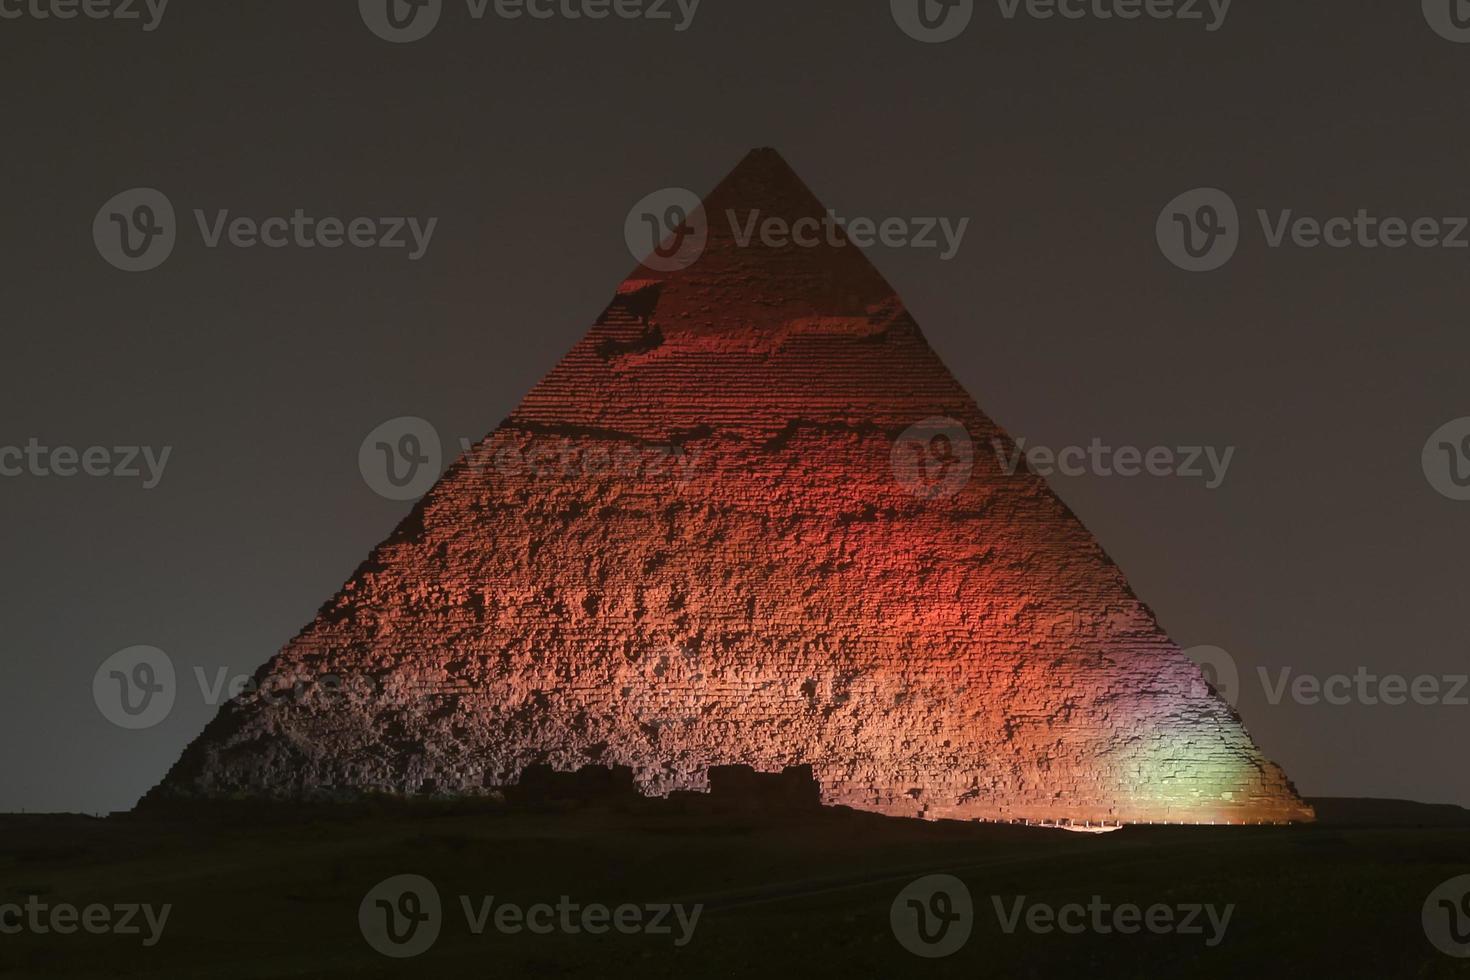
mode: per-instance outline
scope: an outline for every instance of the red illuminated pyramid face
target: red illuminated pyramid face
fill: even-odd
[[[645,794],[704,788],[709,767],[811,765],[825,802],[898,815],[1024,820],[1242,822],[1312,819],[1311,811],[1158,624],[1096,541],[1036,475],[1006,472],[993,444],[1010,444],[935,356],[899,299],[857,247],[823,234],[813,248],[742,239],[754,212],[792,224],[828,213],[774,151],[754,151],[690,216],[698,257],[651,261],[625,282],[602,317],[502,426],[456,464],[308,627],[261,672],[317,684],[307,697],[246,696],[226,707],[154,793],[164,796],[348,797],[359,792],[481,794],[515,782],[526,766],[628,765]]]

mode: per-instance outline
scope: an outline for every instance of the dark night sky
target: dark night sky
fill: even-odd
[[[962,38],[930,47],[903,35],[884,0],[704,0],[689,31],[662,22],[472,21],[454,0],[428,39],[392,46],[369,33],[351,0],[174,1],[155,32],[122,22],[0,20],[3,132],[0,444],[173,446],[162,483],[28,475],[0,479],[0,741],[0,809],[105,811],[132,806],[211,716],[192,671],[250,673],[290,638],[410,507],[375,496],[357,471],[357,447],[371,428],[398,415],[425,416],[451,444],[489,432],[587,328],[633,263],[623,242],[623,218],[637,199],[669,184],[706,192],[753,146],[775,145],[827,204],[845,215],[971,217],[959,257],[881,247],[871,253],[956,375],[999,423],[1033,443],[1237,446],[1227,483],[1211,492],[1197,481],[1088,477],[1053,480],[1180,644],[1229,649],[1244,675],[1240,710],[1252,734],[1308,795],[1388,796],[1470,804],[1470,778],[1456,751],[1470,737],[1470,705],[1271,705],[1255,672],[1456,674],[1470,670],[1464,582],[1470,506],[1435,493],[1420,467],[1423,444],[1440,425],[1469,414],[1470,250],[1268,249],[1253,217],[1256,207],[1323,216],[1369,211],[1402,217],[1470,215],[1463,120],[1470,51],[1431,32],[1417,3],[1238,0],[1219,32],[1195,23],[1006,20],[987,2]],[[440,218],[429,254],[413,263],[401,251],[204,248],[187,214],[196,208],[267,217],[302,208],[315,216],[410,215]],[[1200,185],[1227,189],[1249,223],[1238,254],[1222,271],[1195,276],[1170,266],[1154,243],[1155,218],[1173,196]],[[91,241],[92,217],[113,194],[138,185],[162,189],[186,219],[178,248],[159,270],[129,276],[103,263]],[[167,650],[184,676],[173,715],[146,732],[113,728],[92,703],[92,672],[113,652],[140,643]]]

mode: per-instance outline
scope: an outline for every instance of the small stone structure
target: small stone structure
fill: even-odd
[[[817,809],[821,807],[820,788],[809,765],[790,766],[777,773],[758,772],[747,765],[713,767],[707,772],[711,799],[716,804],[727,806],[788,810]]]

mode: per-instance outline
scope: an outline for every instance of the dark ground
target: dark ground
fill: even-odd
[[[357,810],[285,810],[239,805],[98,819],[70,816],[0,816],[0,905],[36,895],[50,904],[172,903],[173,909],[160,942],[146,949],[138,935],[0,935],[0,977],[24,977],[675,977],[1103,977],[1470,977],[1470,959],[1452,959],[1430,946],[1420,922],[1424,900],[1441,881],[1470,872],[1470,833],[1458,808],[1411,809],[1372,801],[1317,801],[1325,823],[1308,827],[1217,828],[1133,827],[1099,836],[1018,827],[891,820],[841,810],[794,814],[715,812],[668,804],[580,808],[426,804]],[[707,905],[687,946],[675,947],[675,935],[472,935],[458,904],[460,894],[520,903],[680,901]],[[1224,941],[1208,949],[1203,936],[1003,933],[990,896],[1060,904],[1101,896],[1111,902],[1236,904]],[[889,923],[889,905],[911,879],[941,871],[961,877],[975,898],[975,930],[966,947],[944,960],[919,959],[898,945]],[[424,874],[444,897],[444,927],[434,948],[414,959],[391,960],[368,947],[356,918],[364,894],[383,878],[404,873]]]

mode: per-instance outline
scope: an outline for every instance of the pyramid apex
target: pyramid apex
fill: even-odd
[[[620,292],[657,282],[662,285],[659,309],[665,323],[700,324],[714,330],[778,327],[787,321],[824,312],[863,317],[872,307],[893,304],[894,292],[861,249],[848,242],[840,226],[801,246],[789,240],[773,244],[767,228],[828,228],[830,211],[775,147],[756,147],[748,151],[727,175],[699,201],[705,221],[697,223],[698,235],[680,239],[672,235],[663,243],[666,250],[684,243],[684,251],[644,261],[628,278]],[[736,283],[745,284],[739,296],[728,295]],[[725,317],[710,318],[711,309],[724,309]],[[732,302],[744,315],[733,315]]]
[[[716,189],[709,196],[710,200],[737,194],[753,199],[741,203],[770,205],[775,200],[799,201],[806,206],[821,206],[813,192],[779,151],[771,147],[755,147],[745,154]]]

